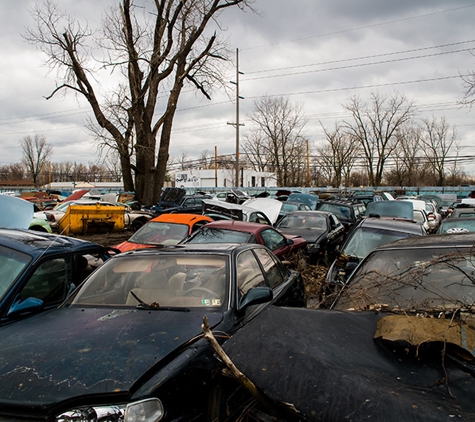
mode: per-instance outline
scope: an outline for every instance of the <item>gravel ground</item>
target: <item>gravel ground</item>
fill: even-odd
[[[107,247],[112,247],[117,245],[131,237],[133,233],[132,231],[125,230],[120,232],[105,233],[91,234],[82,235],[76,234],[70,236],[73,237],[78,238],[97,243]]]

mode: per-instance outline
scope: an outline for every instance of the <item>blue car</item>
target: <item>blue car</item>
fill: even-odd
[[[35,314],[48,309],[57,307],[96,267],[101,265],[110,256],[110,252],[101,245],[83,240],[25,229],[18,229],[0,228],[0,267],[1,271],[0,294],[0,325]]]
[[[299,274],[286,268],[267,247],[255,244],[212,244],[171,246],[130,251],[115,255],[86,279],[59,308],[0,328],[0,420],[56,421],[119,421],[126,422],[149,421],[199,421],[206,413],[210,420],[224,420],[219,404],[223,402],[218,391],[226,391],[230,379],[221,375],[221,364],[207,340],[203,338],[201,328],[205,315],[218,342],[222,342],[252,320],[258,320],[270,305],[304,306],[304,285]]]

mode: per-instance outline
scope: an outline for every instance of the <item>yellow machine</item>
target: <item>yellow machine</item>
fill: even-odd
[[[65,235],[76,234],[85,234],[102,233],[123,231],[125,226],[124,219],[125,208],[121,206],[105,205],[96,204],[94,205],[71,205],[63,217],[59,220],[59,232]]]

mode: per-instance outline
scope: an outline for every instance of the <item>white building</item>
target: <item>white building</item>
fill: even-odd
[[[181,171],[177,170],[174,174],[175,184],[176,187],[192,188],[228,188],[235,187],[234,183],[235,173],[234,169],[205,169],[191,169]],[[261,172],[245,169],[241,169],[240,186],[245,188],[248,187],[276,187],[276,177],[275,173],[267,172]]]

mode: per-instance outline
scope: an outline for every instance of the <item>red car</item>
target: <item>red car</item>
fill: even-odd
[[[185,239],[182,243],[255,243],[267,246],[281,260],[288,259],[294,254],[299,251],[306,251],[307,243],[303,237],[294,235],[285,235],[271,226],[264,224],[234,220],[220,220],[209,223],[192,234],[189,238]]]
[[[140,248],[153,247],[158,244],[177,244],[199,228],[213,220],[207,216],[195,214],[175,213],[161,215],[152,219],[138,230],[126,241],[113,247],[123,252]]]

